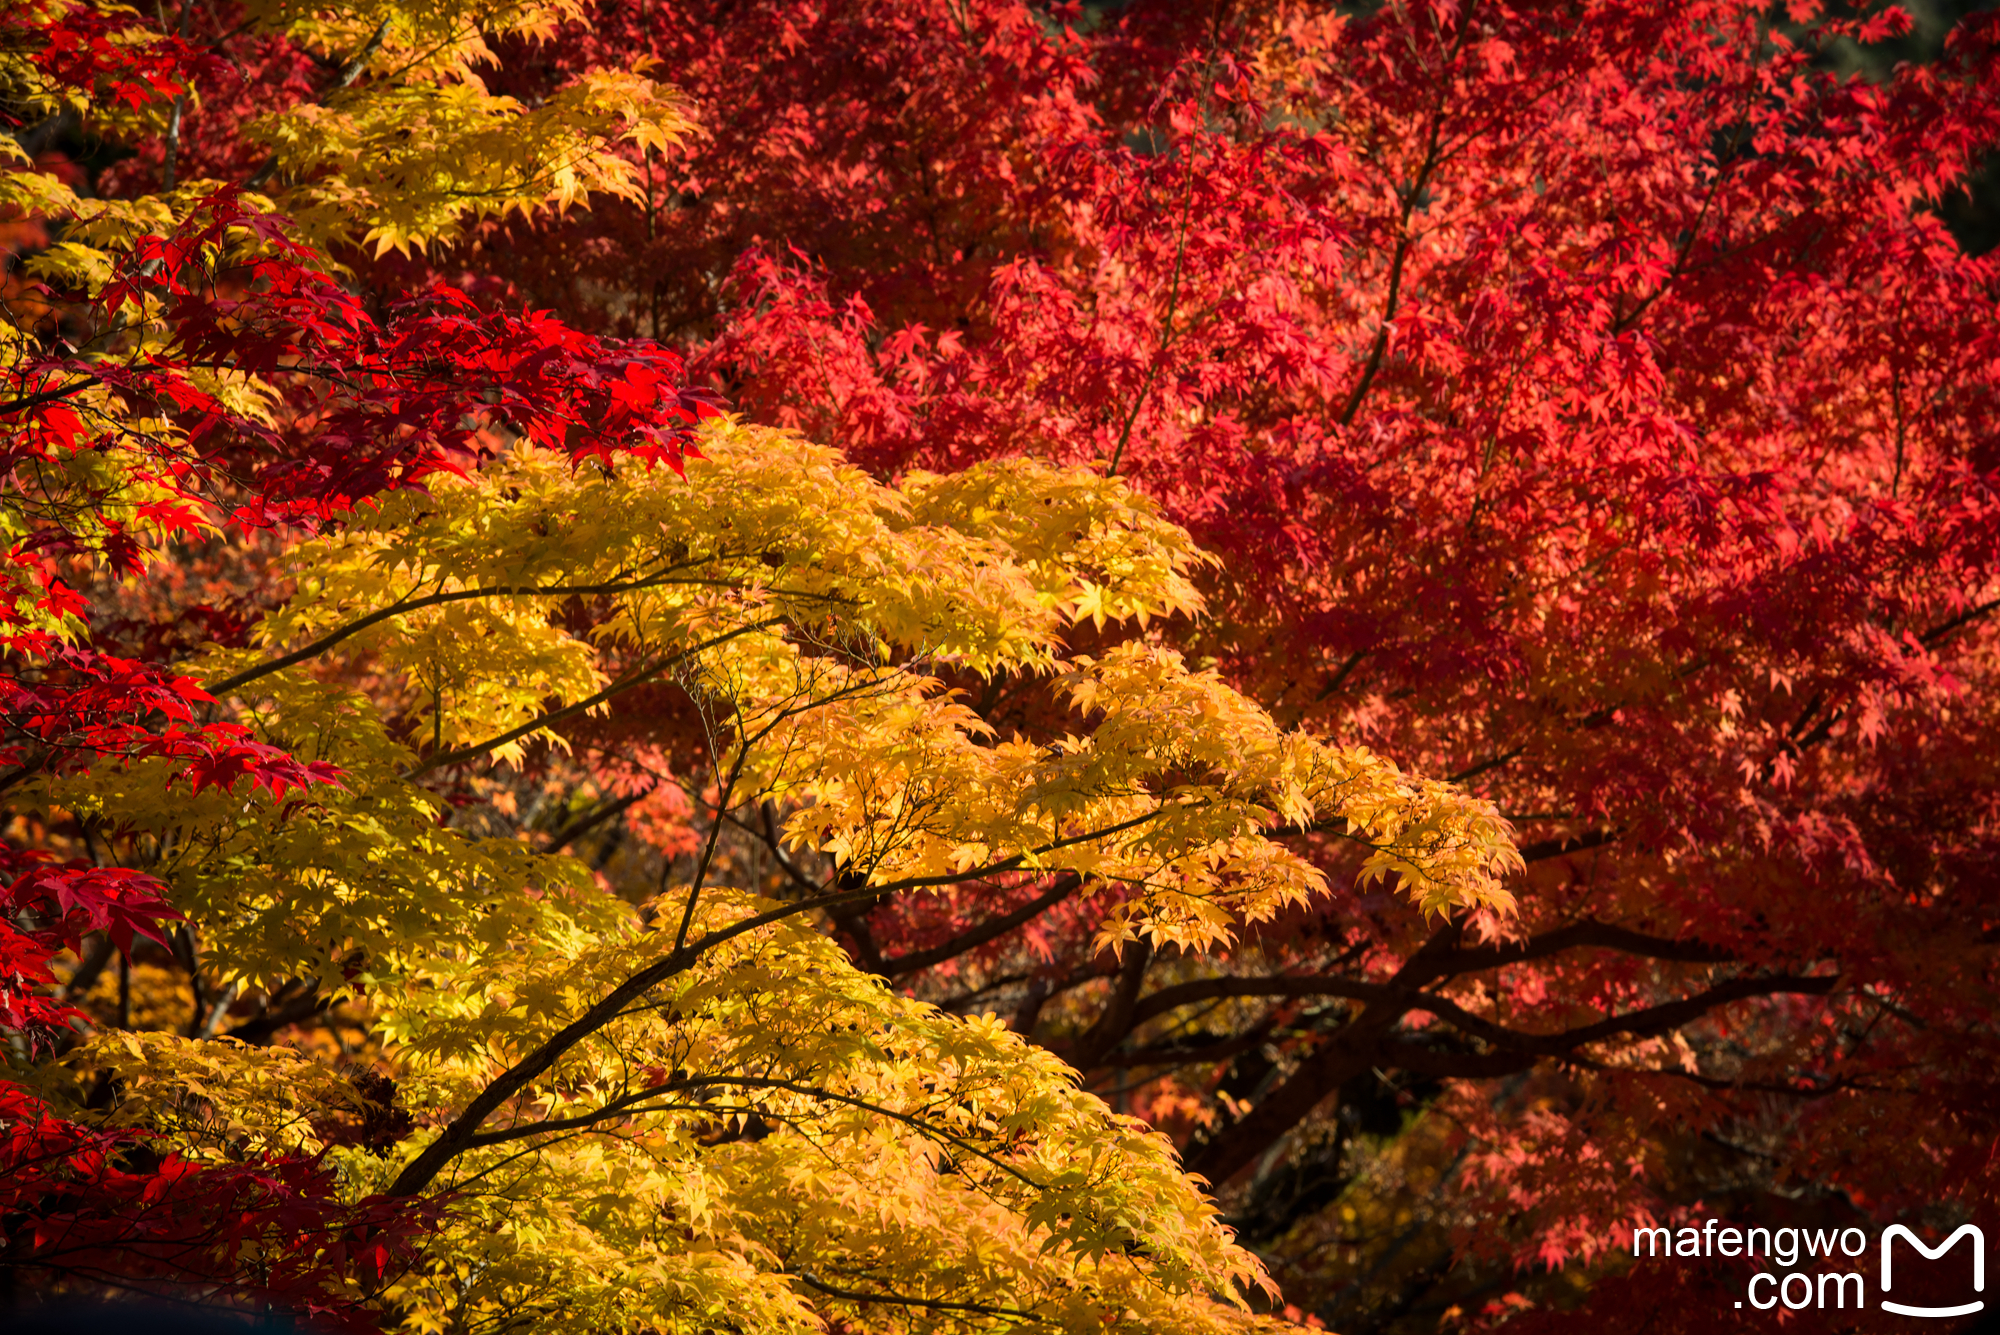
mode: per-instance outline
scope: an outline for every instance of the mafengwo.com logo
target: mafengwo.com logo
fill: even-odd
[[[1635,1259],[1670,1259],[1682,1263],[1702,1258],[1760,1261],[1765,1265],[1749,1277],[1746,1295],[1734,1305],[1762,1310],[1856,1310],[1874,1305],[1889,1313],[1916,1318],[1952,1318],[1977,1313],[1985,1309],[1986,1238],[1980,1227],[1965,1223],[1933,1247],[1903,1224],[1891,1225],[1872,1244],[1863,1229],[1743,1228],[1709,1218],[1701,1226],[1632,1227],[1632,1252]],[[1959,1301],[1898,1302],[1897,1276],[1904,1278],[1900,1296],[1908,1296],[1916,1283],[1934,1295],[1941,1287],[1963,1291]],[[1951,1267],[1945,1274],[1919,1274],[1919,1267]],[[1871,1273],[1879,1279],[1879,1291],[1870,1294]]]

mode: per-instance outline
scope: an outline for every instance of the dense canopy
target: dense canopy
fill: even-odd
[[[1743,1326],[1744,1269],[1631,1262],[1638,1223],[1995,1230],[1994,1123],[2000,291],[1984,216],[2000,129],[2000,24],[1941,5],[1453,2],[1028,5],[1013,2],[181,4],[152,12],[39,0],[0,18],[5,288],[7,622],[0,1267],[24,1293],[119,1289],[299,1307],[366,1329],[1218,1329],[1269,1318],[1354,1330]]]

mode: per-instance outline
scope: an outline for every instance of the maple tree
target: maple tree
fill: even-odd
[[[819,929],[823,916],[909,897],[1061,893],[1093,904],[1099,950],[1193,958],[1243,927],[1325,897],[1326,874],[1282,842],[1289,826],[1327,828],[1367,850],[1357,871],[1433,915],[1510,912],[1511,831],[1487,802],[1288,728],[1154,632],[1201,609],[1199,548],[1119,478],[1023,461],[878,481],[829,448],[723,416],[657,343],[602,338],[432,282],[370,293],[355,275],[495,217],[533,218],[638,187],[619,145],[650,155],[690,130],[677,99],[635,72],[584,75],[530,105],[487,90],[495,40],[546,37],[565,7],[285,9],[154,18],[61,0],[8,14],[0,56],[19,143],[84,131],[135,152],[93,173],[13,147],[3,187],[14,239],[0,413],[10,419],[0,1020],[11,1046],[0,1090],[0,1272],[29,1293],[129,1289],[229,1307],[280,1305],[357,1328],[915,1329],[952,1324],[1195,1331],[1244,1329],[1268,1285],[1161,1135],[1076,1086],[1070,1067],[991,1017],[966,1019],[889,989]],[[536,838],[549,786],[618,813],[673,788],[700,837],[616,879],[563,851],[593,812]],[[1002,729],[970,700],[978,690],[1041,701],[1036,730]],[[252,77],[300,80],[242,118],[208,90]],[[222,178],[217,147],[257,149]],[[763,830],[770,866],[731,832]],[[238,584],[235,606],[193,599]]]
[[[429,1204],[362,1198],[320,1152],[202,1155],[151,1128],[118,1121],[101,1084],[84,1115],[26,1075],[76,1041],[74,1005],[114,953],[128,957],[140,940],[191,961],[196,931],[153,870],[119,847],[115,825],[22,803],[35,784],[152,763],[161,796],[255,788],[276,802],[340,780],[328,764],[301,759],[215,711],[216,701],[164,658],[126,653],[104,632],[104,591],[203,541],[252,542],[278,531],[335,523],[358,502],[476,458],[481,422],[593,456],[677,462],[701,405],[680,395],[679,359],[653,346],[611,346],[542,318],[496,315],[442,289],[371,314],[331,275],[311,233],[222,182],[193,183],[174,193],[88,198],[74,172],[35,169],[12,138],[1,192],[19,264],[9,266],[0,413],[7,422],[4,778],[11,813],[0,915],[0,1024],[10,1035],[10,1078],[0,1084],[0,1200],[10,1284],[48,1273],[120,1286],[172,1284],[357,1317],[349,1289],[374,1287],[435,1219]],[[8,113],[26,132],[78,121],[111,135],[141,131],[171,102],[166,152],[197,77],[214,75],[217,59],[179,36],[149,32],[126,12],[57,4],[9,11],[0,32]],[[228,1002],[195,984],[193,1034],[213,1034]],[[52,996],[54,955],[65,949],[83,958]],[[131,970],[121,964],[119,1020],[130,1020]],[[454,208],[448,179],[427,206],[442,220]],[[523,199],[544,194],[530,176]]]
[[[1327,879],[1221,951],[1107,943],[1140,901],[1092,889],[1119,867],[934,865],[935,893],[883,897],[847,879],[840,829],[815,829],[824,864],[786,842],[791,799],[727,786],[730,707],[646,672],[609,590],[539,631],[530,686],[489,682],[491,619],[399,629],[310,661],[386,709],[388,743],[443,755],[534,721],[522,689],[623,690],[520,739],[519,770],[443,771],[458,827],[574,848],[634,901],[695,868],[780,898],[832,885],[825,919],[855,965],[951,1012],[997,1011],[1117,1105],[1173,1135],[1293,1300],[1343,1330],[1505,1320],[1590,1327],[1638,1311],[1662,1330],[1740,1321],[1704,1277],[1607,1265],[1633,1219],[1703,1209],[1791,1221],[1991,1218],[1991,1061],[1994,268],[1938,222],[1997,137],[1991,20],[1967,19],[1921,64],[1852,72],[1900,39],[1902,11],[1722,3],[1073,6],[760,3],[285,19],[244,38],[218,10],[186,30],[235,63],[176,113],[161,93],[130,158],[90,168],[101,194],[143,197],[182,178],[267,190],[376,316],[440,277],[490,311],[528,301],[585,330],[678,342],[746,417],[830,443],[905,498],[982,461],[1025,459],[1122,479],[1223,560],[1182,570],[1207,612],[1140,627],[1081,570],[1059,631],[1074,657],[1174,648],[1308,736],[1356,740],[1488,797],[1522,834],[1518,920],[1490,910],[1438,920],[1354,878],[1353,842],[1299,814],[1264,832]],[[978,669],[903,641],[903,666],[959,691],[984,726],[1060,749],[1079,722],[1024,659]],[[246,1035],[346,1013],[322,987],[331,956],[231,1000]],[[259,618],[287,602],[263,555],[229,552],[214,577]],[[176,593],[131,619],[242,642],[241,616]],[[390,46],[449,29],[429,74],[398,85]],[[573,166],[580,135],[616,138],[620,96],[660,124]],[[953,1277],[976,1304],[1044,1280]],[[773,1145],[776,1107],[718,1148]],[[422,446],[356,470],[403,482]],[[393,583],[343,593],[350,613],[408,590]],[[433,1118],[454,1097],[431,1075],[416,1105]],[[400,1114],[364,1099],[349,1120],[381,1128]],[[273,624],[319,628],[308,594]],[[789,535],[761,552],[782,572],[800,547]],[[544,208],[596,190],[589,213]],[[1539,1284],[1516,1267],[1569,1264]]]
[[[1902,9],[1723,3],[1049,6],[766,3],[601,9],[509,70],[523,92],[608,52],[657,58],[704,113],[703,134],[676,157],[636,155],[644,196],[542,229],[495,221],[434,266],[501,282],[590,326],[681,339],[745,414],[829,441],[882,476],[1025,456],[1124,476],[1224,561],[1201,575],[1211,614],[1176,638],[1287,723],[1369,744],[1488,796],[1522,831],[1521,919],[1430,922],[1385,896],[1339,891],[1208,957],[1100,951],[1101,905],[1060,884],[892,903],[841,914],[839,934],[858,962],[947,1007],[996,1010],[1180,1141],[1297,1301],[1344,1329],[1510,1317],[1526,1302],[1516,1267],[1607,1262],[1633,1220],[1706,1206],[1780,1220],[1992,1219],[1994,636],[1995,266],[1945,229],[2000,131],[1993,20],[1967,16],[1918,64],[1876,59],[1909,31]],[[1583,1322],[1635,1303],[1661,1324],[1742,1321],[1721,1301],[1679,1311],[1655,1278],[1610,1276]],[[987,716],[1028,731],[1048,724],[1032,697],[999,694]],[[1349,865],[1342,841],[1301,827],[1294,845],[1332,870]]]

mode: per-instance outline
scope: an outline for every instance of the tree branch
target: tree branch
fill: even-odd
[[[1419,986],[1440,978],[1551,956],[1580,948],[1595,947],[1655,959],[1687,963],[1716,964],[1734,962],[1737,957],[1725,949],[1699,940],[1657,936],[1590,919],[1531,937],[1526,941],[1456,949],[1434,956],[1421,973],[1406,980],[1409,986]]]
[[[882,961],[878,970],[888,977],[895,978],[945,962],[995,939],[1028,922],[1075,893],[1083,883],[1081,876],[1075,873],[1065,873],[1058,877],[1046,892],[1011,912],[989,920],[938,946]]]
[[[1578,836],[1562,836],[1519,846],[1518,850],[1525,864],[1543,861],[1574,852],[1585,851],[1613,843],[1620,837],[1617,830],[1602,829]]]
[[[449,1123],[441,1134],[401,1171],[386,1193],[389,1197],[410,1197],[424,1190],[444,1168],[475,1144],[484,1120],[553,1066],[564,1054],[618,1017],[630,1003],[688,968],[714,947],[774,922],[803,913],[830,908],[852,900],[872,897],[878,892],[871,888],[828,895],[774,908],[712,932],[665,955],[632,974],[584,1012],[494,1079]]]
[[[1360,376],[1336,421],[1344,429],[1352,424],[1383,362],[1393,322],[1399,308],[1401,284],[1412,243],[1409,227],[1419,199],[1428,188],[1431,176],[1440,164],[1441,135],[1445,109],[1449,101],[1448,89],[1441,88],[1430,118],[1423,162],[1404,193],[1397,229],[1398,240],[1392,256],[1386,297],[1374,340]],[[1460,17],[1459,29],[1446,60],[1446,80],[1469,34],[1471,23],[1470,5]]]
[[[1730,979],[1695,995],[1552,1034],[1537,1034],[1506,1028],[1466,1011],[1447,999],[1424,992],[1410,1009],[1425,1011],[1463,1032],[1504,1050],[1540,1057],[1566,1058],[1578,1047],[1625,1035],[1645,1037],[1676,1030],[1719,1006],[1750,998],[1782,994],[1823,996],[1833,990],[1842,975],[1779,975]]]
[[[1654,1034],[1680,1027],[1718,1007],[1737,1000],[1781,993],[1825,994],[1836,986],[1840,975],[1786,975],[1733,979],[1686,998],[1555,1034],[1539,1035],[1509,1030],[1470,1014],[1449,1000],[1417,989],[1431,980],[1586,946],[1601,946],[1654,958],[1704,963],[1727,962],[1728,953],[1705,943],[1662,938],[1588,921],[1509,945],[1462,948],[1463,925],[1441,927],[1365,1005],[1363,1011],[1302,1062],[1297,1070],[1234,1125],[1224,1128],[1189,1155],[1189,1168],[1219,1183],[1243,1169],[1315,1106],[1353,1076],[1375,1066],[1394,1065],[1418,1073],[1460,1078],[1482,1078],[1519,1072],[1545,1056],[1573,1060],[1575,1048],[1623,1034]],[[1391,1037],[1404,1014],[1421,1009],[1503,1050],[1488,1053],[1446,1054]]]
[[[571,843],[598,826],[618,816],[652,794],[658,785],[654,785],[620,798],[601,802],[552,833],[542,852],[550,854],[560,852]]]
[[[929,888],[977,880],[1020,869],[1029,858],[1100,839],[1149,823],[1164,814],[1164,808],[1155,808],[1130,819],[1092,831],[1056,839],[1030,850],[963,872],[908,878],[875,886],[874,894],[885,895],[912,889]]]
[[[333,84],[326,92],[344,90],[357,81],[366,68],[368,62],[382,48],[390,21],[384,19],[368,39],[337,72]],[[244,190],[258,190],[275,175],[279,164],[278,157],[274,153],[244,183]],[[326,93],[321,93],[314,101],[323,103]]]
[[[804,1269],[785,1272],[820,1293],[843,1300],[860,1303],[896,1305],[936,1310],[965,1312],[980,1315],[1007,1316],[1047,1325],[1046,1319],[1025,1310],[991,1305],[916,1298],[901,1295],[873,1293],[842,1289],[822,1282]]]
[[[495,736],[430,758],[407,770],[401,777],[411,781],[433,770],[476,757],[588,710],[626,691],[656,679],[693,655],[747,634],[782,624],[785,618],[772,618],[740,627],[668,656],[613,682],[602,690],[574,703],[546,713]]]
[[[101,382],[96,376],[86,376],[58,389],[47,390],[17,398],[0,405],[0,416],[5,416],[61,400]]]
[[[585,1129],[619,1118],[655,1111],[674,1111],[680,1108],[643,1106],[664,1095],[716,1088],[788,1093],[849,1107],[910,1126],[926,1136],[948,1144],[987,1163],[1028,1186],[1040,1190],[1046,1185],[977,1145],[918,1117],[851,1095],[778,1078],[719,1076],[680,1076],[658,1085],[635,1091],[591,1112],[473,1135],[465,1144],[467,1149],[506,1144],[540,1135]]]
[[[1917,637],[1921,644],[1930,647],[1971,622],[1981,619],[2000,607],[2000,599],[1994,599],[1975,606],[1961,614],[1925,631]]]
[[[591,585],[526,585],[454,590],[416,597],[414,590],[389,606],[363,616],[297,650],[206,687],[213,694],[222,694],[321,654],[355,634],[391,618],[436,606],[491,597],[575,596],[588,597],[662,587],[676,583],[712,583],[716,581],[676,581],[666,577],[674,571],[688,567],[676,565],[646,578]]]
[[[1154,955],[1150,941],[1129,943],[1117,977],[1110,1003],[1096,1021],[1071,1044],[1070,1061],[1079,1069],[1089,1069],[1100,1055],[1111,1050],[1131,1031],[1133,1014],[1146,971]]]

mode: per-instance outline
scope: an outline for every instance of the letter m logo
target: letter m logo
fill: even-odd
[[[1892,1266],[1891,1244],[1898,1237],[1905,1239],[1927,1259],[1940,1259],[1963,1238],[1971,1237],[1973,1248],[1973,1288],[1975,1292],[1984,1292],[1985,1244],[1983,1233],[1978,1227],[1968,1224],[1962,1226],[1935,1248],[1929,1247],[1908,1228],[1899,1224],[1886,1229],[1881,1238],[1881,1286],[1885,1294],[1891,1290]],[[1906,1316],[1936,1318],[1959,1316],[1983,1311],[1983,1299],[1948,1307],[1919,1307],[1892,1302],[1885,1298],[1881,1305],[1884,1310]]]

